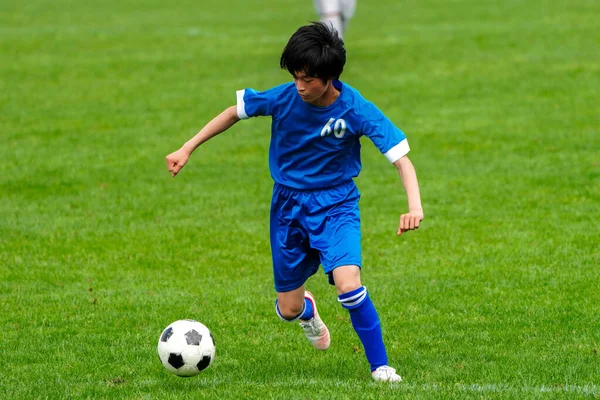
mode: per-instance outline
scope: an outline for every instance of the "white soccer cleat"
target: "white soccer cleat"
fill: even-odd
[[[305,290],[305,297],[312,302],[314,313],[313,318],[307,321],[301,320],[300,325],[303,329],[307,338],[317,350],[327,350],[330,345],[330,335],[328,329],[319,316],[313,295],[309,292]]]
[[[375,381],[384,382],[401,382],[402,380],[401,376],[397,374],[395,369],[390,367],[386,365],[387,366],[382,366],[373,371],[372,372],[372,376]]]

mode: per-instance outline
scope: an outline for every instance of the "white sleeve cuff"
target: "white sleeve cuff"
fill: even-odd
[[[410,150],[407,139],[405,139],[385,153],[384,152],[384,156],[392,163],[398,160],[407,154]],[[239,109],[239,104],[238,107]]]
[[[242,119],[247,119],[249,118],[245,110],[245,104],[244,99],[245,89],[240,90],[236,91],[237,103],[237,113],[239,118]]]

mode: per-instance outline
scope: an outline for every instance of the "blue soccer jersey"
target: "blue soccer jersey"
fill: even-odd
[[[340,185],[351,180],[358,175],[361,169],[360,148],[360,137],[366,135],[391,163],[408,154],[409,148],[405,134],[399,129],[374,105],[363,98],[357,90],[335,79],[332,84],[340,91],[340,95],[331,105],[324,107],[315,106],[304,102],[297,92],[293,82],[280,85],[261,93],[249,88],[237,92],[237,114],[242,119],[259,116],[272,116],[272,121],[269,160],[270,173],[275,182],[288,187],[300,190],[324,189]]]

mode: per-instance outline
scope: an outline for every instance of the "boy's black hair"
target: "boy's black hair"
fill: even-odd
[[[338,79],[342,72],[346,61],[346,52],[343,41],[333,27],[322,22],[311,21],[311,25],[302,26],[295,32],[289,40],[282,53],[280,61],[280,68],[288,70],[294,77],[297,72],[303,72],[308,76],[322,79],[324,82],[330,79]]]

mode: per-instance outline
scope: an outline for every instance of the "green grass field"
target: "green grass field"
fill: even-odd
[[[598,0],[414,1],[360,1],[346,37],[348,62],[343,78],[381,108],[408,136],[420,181],[426,219],[419,230],[397,238],[395,231],[406,201],[395,170],[368,140],[363,145],[363,173],[357,181],[362,193],[364,280],[379,311],[391,362],[405,380],[396,386],[373,384],[357,336],[321,272],[308,281],[332,334],[332,347],[326,354],[311,350],[299,327],[281,323],[275,315],[268,236],[268,216],[271,185],[267,163],[270,119],[244,121],[199,149],[177,179],[170,178],[163,161],[219,111],[235,103],[235,90],[248,87],[262,90],[291,79],[278,67],[280,52],[295,28],[315,18],[311,2],[253,0],[193,1],[32,1],[3,0],[0,4],[0,398],[10,399],[67,398],[151,399],[329,399],[600,398],[600,37]],[[166,372],[157,360],[156,343],[164,326],[179,318],[198,318],[213,330],[218,354],[212,366],[198,377],[183,380]]]

